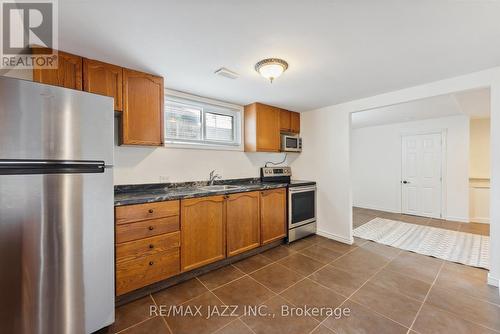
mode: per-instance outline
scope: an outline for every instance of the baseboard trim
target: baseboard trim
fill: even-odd
[[[459,222],[468,223],[470,222],[468,218],[459,217],[455,217],[449,216],[444,219],[451,221],[455,221]]]
[[[470,218],[470,222],[474,222],[488,224],[490,223],[490,219],[485,217],[473,217],[475,218]]]
[[[349,239],[332,233],[320,230],[317,230],[316,234],[339,242],[351,245],[354,243],[354,239],[353,238]]]
[[[380,207],[367,205],[355,205],[353,204],[354,207],[357,207],[363,209],[368,209],[372,210],[383,211],[392,213],[396,213],[401,214],[401,210],[394,210]]]
[[[492,277],[489,272],[487,278],[487,283],[490,285],[497,287],[499,287],[499,279],[497,278]]]

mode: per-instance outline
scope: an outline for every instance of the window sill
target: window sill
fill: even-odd
[[[184,149],[205,150],[228,151],[235,151],[244,152],[244,145],[233,145],[235,146],[227,145],[202,144],[196,143],[191,143],[173,142],[165,140],[164,148]]]

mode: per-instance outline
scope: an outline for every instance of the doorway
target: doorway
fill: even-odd
[[[402,213],[412,215],[434,218],[442,218],[442,185],[443,179],[442,175],[443,139],[441,133],[426,133],[428,134],[406,135],[402,135],[402,151],[401,172],[402,178],[401,183],[402,209]]]

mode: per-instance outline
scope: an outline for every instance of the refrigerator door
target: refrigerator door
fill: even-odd
[[[0,174],[0,333],[43,334],[70,334],[90,333],[114,322],[114,241],[112,168],[105,168],[99,173],[75,173],[45,174]]]
[[[0,77],[0,159],[63,160],[73,160],[78,161],[87,160],[104,161],[106,165],[113,165],[113,147],[114,115],[112,98],[64,88],[4,77]]]

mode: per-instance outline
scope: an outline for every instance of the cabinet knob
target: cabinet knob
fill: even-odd
[[[154,227],[153,226],[149,226],[149,228],[148,229],[152,231],[153,229],[154,231]]]
[[[154,211],[153,209],[149,209],[148,211],[151,215]]]
[[[149,263],[150,266],[154,265],[154,263],[155,262],[151,261]]]
[[[150,249],[153,249],[154,247],[153,243],[152,245],[151,243],[149,246]]]

